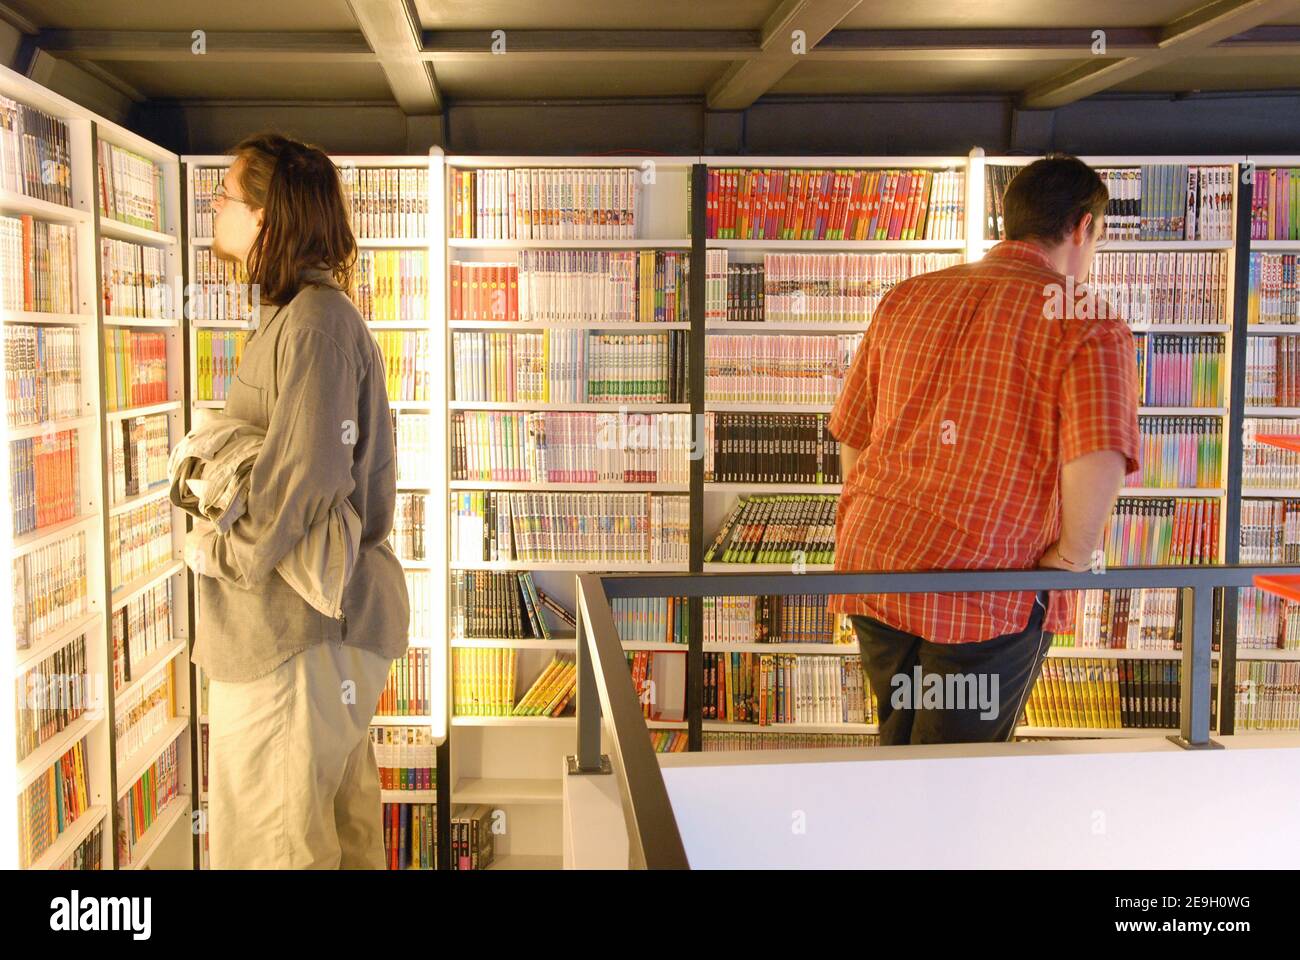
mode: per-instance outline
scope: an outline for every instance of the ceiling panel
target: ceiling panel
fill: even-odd
[[[1028,61],[972,61],[933,60],[929,61],[895,61],[857,64],[849,62],[811,61],[799,63],[769,91],[775,94],[823,95],[840,94],[874,94],[1003,93],[1022,90],[1033,83],[1066,71],[1077,65],[1067,61],[1032,62]]]
[[[712,29],[758,29],[778,5],[778,0],[615,0],[593,3],[588,0],[543,0],[539,3],[522,0],[415,0],[422,24],[429,30],[557,29],[586,30],[638,29],[657,30]]]
[[[1045,3],[1040,0],[930,0],[920,3],[908,3],[895,0],[864,0],[838,25],[843,28],[866,29],[948,29],[1062,27],[1079,28],[1136,27],[1162,25],[1204,5],[1204,0],[1054,0]]]
[[[1300,89],[1300,56],[1203,57],[1190,57],[1140,75],[1111,88],[1115,91],[1142,92],[1161,92],[1271,90],[1287,88]]]
[[[238,62],[206,61],[197,56],[193,61],[133,62],[104,62],[103,67],[132,85],[147,97],[162,99],[239,99],[392,100],[391,91],[378,64],[354,63],[322,64],[283,63],[252,65]]]
[[[249,0],[215,3],[209,0],[85,0],[6,0],[6,4],[42,28],[104,30],[161,31],[205,29],[211,31],[358,31],[346,0],[276,0],[272,3],[254,3]]]
[[[515,99],[586,98],[702,95],[726,67],[721,63],[691,61],[677,62],[643,61],[632,63],[617,63],[605,61],[518,61],[506,67],[489,59],[472,62],[452,62],[436,65],[437,82],[444,95],[450,98],[471,99]]]

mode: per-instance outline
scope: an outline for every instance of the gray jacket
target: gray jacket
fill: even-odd
[[[241,537],[246,531],[234,524],[247,510],[249,476],[266,439],[264,431],[248,423],[222,415],[208,416],[203,424],[193,429],[172,451],[169,457],[170,501],[204,523],[214,525],[218,536]],[[315,524],[279,562],[275,570],[314,608],[334,619],[343,617],[342,603],[344,591],[353,571],[360,545],[361,521],[350,501],[344,499],[322,523]],[[201,574],[205,555],[197,553],[185,558]]]
[[[382,353],[355,307],[324,269],[304,273],[307,284],[285,307],[263,305],[227,394],[225,414],[265,430],[265,442],[249,475],[248,509],[233,525],[239,536],[217,536],[214,530],[199,534],[194,548],[207,575],[198,576],[197,636],[192,657],[214,680],[246,681],[266,674],[298,652],[320,642],[343,642],[396,659],[407,651],[409,604],[402,567],[386,541],[392,529],[396,498],[396,464]],[[361,519],[360,553],[343,598],[343,619],[331,619],[303,599],[277,571],[278,564],[313,527],[346,499]]]

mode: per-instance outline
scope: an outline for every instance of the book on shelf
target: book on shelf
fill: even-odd
[[[751,643],[787,643],[839,645],[857,647],[857,639],[846,617],[827,610],[828,599],[826,595],[807,594],[803,595],[764,595],[703,597],[703,640],[704,644]]]
[[[1249,730],[1300,730],[1300,660],[1281,661],[1271,660],[1237,660],[1234,700],[1234,729]]]
[[[810,564],[833,563],[836,509],[838,498],[832,495],[743,495],[723,522],[704,557],[705,562],[748,564],[772,563],[793,564],[801,561]]]
[[[168,461],[170,452],[169,421],[166,413],[140,417],[131,417],[109,422],[108,433],[110,465],[110,504],[117,504],[127,499],[162,487],[169,482]]]
[[[1278,487],[1300,490],[1300,454],[1260,442],[1255,438],[1262,435],[1300,435],[1300,420],[1293,418],[1260,418],[1247,416],[1243,421],[1242,487]]]
[[[395,505],[394,525],[388,541],[399,559],[417,562],[422,562],[428,559],[425,538],[428,494],[398,493]]]
[[[514,708],[518,651],[508,648],[479,649],[453,648],[452,653],[453,697],[453,716],[508,716]]]
[[[487,804],[470,805],[462,804],[453,808],[451,820],[452,838],[452,862],[454,870],[486,870],[495,860],[495,835],[493,830],[496,812],[492,806]]]
[[[27,215],[0,217],[0,296],[5,310],[62,313],[78,313],[77,286],[77,247],[76,226],[46,222]]]
[[[1252,336],[1247,338],[1246,383],[1245,406],[1268,406],[1291,407],[1300,406],[1300,336],[1283,335],[1279,336]]]
[[[542,716],[557,717],[562,715],[576,692],[576,663],[557,655],[508,713],[514,716]],[[513,656],[509,660],[511,675],[515,661]],[[465,651],[469,653],[482,653],[486,651]],[[508,691],[513,687],[505,686],[504,690]]]
[[[105,237],[101,241],[102,265],[102,297],[105,316],[158,319],[170,319],[171,294],[166,277],[166,251],[161,248]]]
[[[166,333],[137,330],[123,327],[109,327],[104,330],[105,354],[104,386],[107,410],[112,411],[167,401],[169,389],[167,373],[167,337]]]
[[[456,638],[552,639],[552,632],[543,611],[547,609],[533,581],[531,571],[505,572],[471,570],[451,572],[449,602],[451,614],[451,636]]]
[[[80,431],[65,430],[34,437],[10,441],[10,494],[12,513],[12,535],[17,537],[75,518],[82,510],[81,483]]]
[[[960,240],[964,235],[964,172],[959,170],[893,169],[739,168],[718,167],[709,169],[706,202],[707,237],[721,239],[822,240],[868,241],[873,240]]]
[[[1230,255],[1227,251],[1180,251],[1114,252],[1104,251],[1096,252],[1085,287],[1096,292],[1105,302],[1097,304],[1098,314],[1106,318],[1119,318],[1131,323],[1158,324],[1227,324],[1227,278]]]
[[[681,721],[685,719],[686,707],[686,652],[630,650],[624,653],[631,673],[635,692],[645,718],[656,721]]]
[[[1143,415],[1138,417],[1139,435],[1139,469],[1125,478],[1125,486],[1153,488],[1168,487],[1182,488],[1215,487],[1221,482],[1223,461],[1223,426],[1221,417],[1171,415]]]
[[[390,250],[361,249],[358,253],[353,300],[365,321],[423,323],[427,321],[429,290],[427,251],[402,249]]]
[[[866,324],[885,295],[903,280],[963,263],[961,254],[917,253],[767,253],[759,263],[735,262],[730,250],[710,250],[707,255],[706,320],[712,322],[829,323]]]
[[[827,748],[857,748],[879,745],[879,735],[871,733],[854,733],[850,732],[831,734],[821,733],[781,732],[769,729],[763,732],[743,731],[704,731],[702,735],[702,750],[707,751],[767,750],[781,750]]]
[[[349,162],[337,163],[345,198],[349,203],[352,226],[357,238],[400,239],[424,239],[429,233],[428,216],[428,171],[419,167],[359,166]]]
[[[387,869],[394,870],[416,869],[423,870],[436,869],[437,855],[437,805],[428,803],[392,803],[386,802],[382,804],[381,816]]]
[[[1267,167],[1256,169],[1254,173],[1251,212],[1251,239],[1268,240],[1300,240],[1300,168]]]
[[[452,238],[510,239],[632,239],[638,235],[642,169],[630,167],[610,168],[552,168],[452,169],[450,212]]]
[[[176,716],[176,697],[173,673],[174,659],[161,670],[149,676],[146,680],[115,700],[114,725],[118,762],[126,761],[145,747],[151,738],[165,728],[168,722]]]
[[[148,158],[105,140],[98,140],[99,208],[101,215],[109,219],[160,232],[165,229],[165,206],[163,198],[163,172],[161,166]]]
[[[534,587],[534,593],[541,608],[551,611],[559,621],[569,627],[576,627],[576,617],[553,597],[540,589]]]
[[[1223,367],[1226,344],[1223,334],[1178,335],[1174,334],[1136,334],[1134,338],[1137,354],[1139,392],[1142,404],[1152,406],[1217,407],[1223,403]]]
[[[198,327],[194,331],[196,366],[195,387],[198,401],[227,400],[231,383],[239,366],[244,348],[250,334],[245,330],[222,330]]]
[[[195,323],[236,321],[251,322],[256,316],[256,306],[253,302],[253,287],[240,263],[219,258],[210,247],[198,247],[193,249],[194,271],[188,286],[186,302],[186,317]]]
[[[27,649],[53,631],[84,616],[88,611],[88,570],[86,533],[82,531],[33,549],[12,560],[13,625],[18,649]]]
[[[181,774],[179,753],[180,737],[170,743],[118,801],[118,823],[117,846],[119,867],[135,864],[139,842],[156,822],[167,804],[181,796]]]
[[[648,493],[572,493],[465,491],[450,494],[452,563],[515,561],[523,563],[686,563],[689,545],[689,497]]]
[[[379,774],[381,789],[391,791],[431,791],[437,788],[436,746],[430,729],[424,726],[371,725],[370,737]]]
[[[1178,241],[1187,240],[1228,240],[1232,239],[1234,178],[1232,165],[1147,164],[1096,168],[1109,193],[1109,200],[1105,214],[1105,235],[1108,240]],[[1005,239],[1003,195],[1007,186],[1022,167],[987,163],[985,196],[986,236],[990,239]]]
[[[59,866],[59,870],[101,870],[105,868],[104,859],[104,845],[103,841],[105,825],[101,819],[78,844],[76,848]]]
[[[82,737],[21,791],[18,802],[18,854],[20,869],[30,868],[90,806],[86,740]]]
[[[65,206],[72,207],[71,174],[71,150],[68,126],[63,120],[8,97],[0,96],[0,188],[5,190]]]
[[[624,642],[687,644],[690,632],[689,602],[685,597],[617,598],[610,599],[610,606],[620,640]]]
[[[1256,499],[1244,498],[1242,502],[1240,525],[1240,564],[1300,564],[1300,498]]]
[[[454,399],[474,402],[679,403],[686,402],[689,335],[684,329],[642,334],[606,333],[596,331],[553,329],[535,332],[452,331]]]
[[[1250,252],[1249,257],[1248,286],[1248,325],[1265,324],[1294,325],[1300,322],[1300,277],[1297,273],[1297,254],[1279,254],[1263,252]]]
[[[428,413],[396,410],[389,410],[397,459],[397,484],[426,485],[430,483],[430,463],[432,456],[431,434],[433,427],[432,415]]]
[[[222,181],[228,166],[188,166],[189,174],[190,192],[193,200],[194,218],[191,228],[194,238],[212,238],[214,229],[214,211],[212,207],[212,201],[216,188]]]
[[[844,378],[862,341],[863,334],[791,334],[783,335],[712,333],[707,336],[705,390],[706,401],[721,403],[816,405],[830,405],[837,399]]]
[[[1053,634],[1053,647],[1084,650],[1093,648],[1102,649],[1181,651],[1182,628],[1180,592],[1177,588],[1115,589],[1078,591],[1078,601],[1075,606],[1076,620],[1073,631]]]
[[[380,697],[375,715],[385,717],[428,716],[431,706],[430,691],[431,649],[426,647],[410,647],[403,657],[396,658],[392,663],[388,679]]]
[[[1175,565],[1199,565],[1219,563],[1219,532],[1220,500],[1216,498],[1146,498],[1119,497],[1107,521],[1102,538],[1106,566]]]
[[[411,616],[408,634],[411,639],[428,640],[440,635],[445,628],[445,623],[435,628],[432,612],[433,598],[433,576],[429,570],[403,570],[405,579]]]
[[[97,693],[92,687],[86,652],[87,634],[81,634],[18,675],[16,685],[17,721],[17,760],[21,762],[43,744],[51,740],[98,704]]]
[[[1237,622],[1236,638],[1238,650],[1300,650],[1300,604],[1263,589],[1247,587],[1238,589]],[[1244,555],[1240,558],[1242,563],[1255,562]]]
[[[705,414],[704,427],[705,462],[704,482],[731,483],[776,483],[837,484],[842,482],[839,455],[839,442],[830,433],[828,427],[829,415],[821,413],[799,414],[775,414],[710,412]]]
[[[387,392],[390,401],[428,402],[432,400],[434,373],[432,369],[431,334],[425,330],[381,330],[373,332],[384,358]]]
[[[873,695],[863,673],[861,659],[853,657],[820,655],[705,651],[704,656],[704,678],[703,719],[755,724],[761,726],[798,723],[829,723],[862,724],[875,722],[876,708]]]
[[[111,649],[113,674],[113,690],[117,691],[137,677],[140,665],[174,638],[172,615],[172,583],[168,581],[154,586],[113,610],[110,620]],[[206,680],[203,685],[203,693],[206,698]]]
[[[1181,697],[1181,662],[1177,660],[1127,659],[1096,659],[1065,657],[1050,657],[1044,660],[1042,670],[1026,702],[1023,720],[1029,727],[1122,729],[1133,728],[1170,728],[1178,726]],[[1212,715],[1216,698],[1211,697]]]
[[[14,324],[5,327],[6,404],[9,428],[15,428],[80,416],[82,412],[82,355],[80,330],[74,327]]]
[[[109,517],[109,568],[110,580],[115,590],[139,578],[168,566],[173,561],[173,507],[169,500],[164,499],[145,503]]]
[[[686,730],[669,730],[651,729],[649,733],[652,749],[657,753],[672,753],[687,752],[689,747],[689,739]]]

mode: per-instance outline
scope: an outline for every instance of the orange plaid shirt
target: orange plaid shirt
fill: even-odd
[[[859,449],[859,457],[844,486],[836,517],[836,570],[1032,569],[1061,531],[1060,470],[1063,463],[1103,448],[1124,453],[1127,473],[1138,469],[1137,383],[1134,339],[1122,319],[1075,319],[1070,288],[1037,244],[1008,240],[991,249],[983,260],[919,276],[899,284],[879,305],[831,415],[828,428],[837,439]],[[936,643],[976,642],[1025,629],[1035,593],[991,593],[831,596],[830,611],[863,614]],[[1053,633],[1074,627],[1075,592],[1052,591],[1043,627]],[[1060,310],[1049,310],[1050,285],[1058,285]]]

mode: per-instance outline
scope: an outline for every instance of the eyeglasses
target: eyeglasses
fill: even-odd
[[[219,200],[223,202],[230,201],[248,204],[247,200],[230,196],[227,192],[223,184],[218,184],[214,189],[212,198],[214,203]]]

